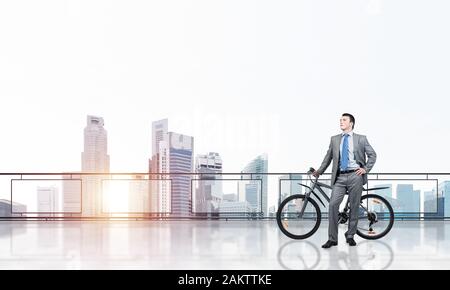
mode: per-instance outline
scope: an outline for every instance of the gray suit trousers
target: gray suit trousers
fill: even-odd
[[[357,228],[359,207],[363,186],[363,176],[359,176],[354,172],[349,173],[339,174],[333,187],[330,200],[328,216],[329,218],[329,240],[337,242],[338,240],[338,217],[340,205],[346,193],[348,192],[350,205],[350,214],[348,226],[348,230],[345,234],[346,238],[352,238],[356,234]]]

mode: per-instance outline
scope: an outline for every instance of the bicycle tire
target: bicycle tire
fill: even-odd
[[[312,198],[308,198],[308,202],[312,204],[315,209],[317,215],[317,219],[315,224],[311,231],[305,234],[301,235],[296,235],[291,233],[283,227],[282,223],[281,214],[284,207],[287,204],[291,201],[298,198],[303,199],[305,198],[305,195],[300,194],[296,194],[291,196],[290,196],[284,200],[283,201],[278,208],[276,217],[278,226],[283,234],[293,239],[305,239],[313,235],[318,229],[320,225],[321,221],[321,213],[320,209],[318,205]]]
[[[375,194],[368,194],[361,197],[361,201],[362,203],[364,199],[371,198],[376,198],[382,200],[384,204],[385,204],[389,211],[389,223],[387,227],[382,233],[375,235],[366,235],[361,232],[357,229],[357,235],[365,239],[370,240],[374,240],[379,239],[383,237],[387,234],[389,233],[393,226],[394,222],[394,214],[393,209],[390,203],[383,197],[379,195]]]

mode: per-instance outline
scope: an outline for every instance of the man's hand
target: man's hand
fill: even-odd
[[[320,174],[317,170],[315,171],[314,171],[312,175],[317,178],[321,175]]]
[[[363,168],[359,168],[356,172],[357,175],[361,175],[366,174],[366,170]]]

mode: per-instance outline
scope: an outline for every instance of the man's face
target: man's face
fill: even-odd
[[[346,131],[344,130],[348,130],[352,128],[352,123],[350,122],[350,118],[347,116],[342,116],[340,119],[340,126],[341,130]]]

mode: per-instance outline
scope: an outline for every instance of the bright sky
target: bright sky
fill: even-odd
[[[330,135],[339,133],[339,116],[346,111],[356,116],[356,132],[366,134],[379,156],[374,172],[449,172],[450,125],[448,114],[450,106],[450,74],[449,1],[376,0],[320,1],[249,0],[205,1],[146,0],[26,1],[0,1],[0,171],[39,172],[80,170],[84,128],[87,113],[104,117],[108,136],[112,171],[146,171],[151,150],[151,121],[169,117],[169,130],[195,136],[195,153],[220,152],[224,162],[224,172],[238,172],[255,156],[267,151],[269,158],[269,170],[273,172],[304,172],[311,166],[318,167],[328,147]]]

